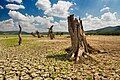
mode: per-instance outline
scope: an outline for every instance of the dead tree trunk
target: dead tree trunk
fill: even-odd
[[[49,28],[47,29],[49,29],[48,33],[48,37],[50,37],[51,41],[54,37],[53,30],[53,25]]]
[[[79,19],[79,22],[76,17],[74,20],[74,15],[70,15],[69,17],[68,15],[68,28],[71,39],[71,47],[67,48],[66,50],[68,54],[68,56],[66,57],[70,58],[74,58],[75,59],[75,63],[76,62],[79,60],[80,56],[85,55],[89,55],[87,54],[95,51],[99,52],[100,51],[93,48],[88,44],[86,39],[84,30],[83,29],[82,20]]]
[[[36,31],[36,33],[38,37],[39,38],[40,38],[40,34],[39,31]]]
[[[36,36],[32,31],[31,34],[33,37],[37,37]]]
[[[20,28],[18,35],[19,39],[18,43],[19,43],[20,46],[22,42],[22,35],[21,37],[22,31],[22,29],[20,25],[19,26],[19,30]]]

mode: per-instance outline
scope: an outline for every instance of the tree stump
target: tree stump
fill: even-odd
[[[77,61],[78,63],[79,58],[82,56],[88,55],[90,53],[95,52],[99,52],[99,50],[97,50],[91,47],[87,42],[84,30],[83,29],[82,20],[79,19],[79,20],[76,18],[74,18],[74,15],[70,15],[69,17],[68,15],[68,30],[70,35],[71,41],[71,47],[70,47],[66,49],[65,49],[68,54],[67,57],[70,58],[74,58],[76,63]]]
[[[38,37],[39,38],[40,38],[40,34],[38,30],[37,29],[36,33]]]
[[[36,36],[32,31],[31,34],[33,37],[37,37]]]
[[[19,29],[20,29],[18,33],[19,41],[18,42],[20,46],[22,42],[22,35],[21,37],[22,31],[22,29],[20,25],[19,24]]]
[[[53,32],[53,25],[49,28],[47,29],[49,29],[48,33],[48,37],[50,37],[51,41],[54,37],[55,39]]]

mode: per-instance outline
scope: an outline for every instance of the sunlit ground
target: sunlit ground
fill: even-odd
[[[1,35],[0,38],[0,80],[6,79],[17,80],[21,80],[19,79],[26,80],[32,80],[30,79],[39,80],[44,80],[42,79],[49,80],[53,80],[51,79],[60,80],[94,80],[92,79],[99,80],[105,80],[103,79],[110,80],[120,80],[120,36],[87,36],[87,40],[90,45],[97,49],[108,52],[106,53],[90,54],[91,57],[86,59],[85,58],[77,63],[79,64],[74,64],[74,61],[67,60],[65,56],[66,56],[66,51],[65,53],[64,49],[70,46],[70,38],[67,38],[67,34],[66,36],[57,36],[54,40],[50,40],[48,37],[44,37],[40,38],[29,36],[23,36],[23,41],[21,46],[18,46],[18,39],[17,35],[13,35],[5,37],[6,36]]]

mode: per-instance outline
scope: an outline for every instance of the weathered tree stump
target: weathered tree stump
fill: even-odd
[[[84,30],[83,29],[82,20],[79,19],[79,21],[76,17],[74,20],[74,15],[70,15],[69,17],[68,15],[68,30],[70,35],[71,41],[71,47],[70,47],[66,49],[64,50],[66,50],[68,54],[67,57],[70,58],[74,58],[76,63],[77,61],[78,63],[79,58],[82,56],[88,55],[90,53],[95,52],[99,52],[99,50],[97,50],[91,47],[87,42]]]
[[[48,37],[50,37],[51,41],[54,37],[55,39],[53,32],[53,25],[49,28],[47,29],[49,29],[48,33]]]
[[[32,31],[31,34],[33,37],[37,37],[36,36]]]
[[[20,46],[22,42],[22,35],[21,37],[22,31],[22,29],[20,25],[19,24],[19,29],[20,29],[18,33],[19,41],[18,42]]]
[[[40,34],[38,30],[36,32],[38,38],[40,38]]]
[[[60,35],[61,36],[65,33],[61,32]]]

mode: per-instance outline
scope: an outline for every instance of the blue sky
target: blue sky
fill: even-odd
[[[67,31],[67,27],[64,27],[67,25],[65,21],[67,21],[66,20],[65,16],[69,14],[75,14],[76,18],[78,16],[82,18],[84,22],[85,29],[87,30],[96,29],[109,26],[119,25],[120,11],[120,5],[119,7],[120,0],[40,0],[20,0],[0,0],[0,18],[1,24],[0,26],[2,26],[0,30],[5,26],[3,26],[3,22],[14,22],[14,26],[16,26],[15,24],[19,23],[20,24],[18,19],[18,17],[16,22],[15,19],[16,21],[16,16],[13,15],[13,13],[15,13],[17,16],[17,13],[14,12],[16,12],[21,15],[22,13],[23,17],[33,16],[35,18],[39,17],[38,16],[47,20],[49,20],[46,18],[55,19],[52,21],[51,19],[48,23],[51,22],[53,24],[59,25],[60,26],[55,28],[57,31],[57,29],[61,30],[66,29],[65,31]],[[46,24],[49,25],[46,23],[44,24],[37,21],[39,23],[34,22],[28,23],[28,21],[26,25],[29,24],[29,25],[31,24],[33,25],[29,28],[35,28],[41,31],[41,30],[46,29],[46,28],[40,26],[44,26]],[[12,4],[21,6],[23,6],[16,9],[14,9],[15,6],[8,4]],[[61,9],[58,9],[61,4],[64,10],[65,9],[66,10],[61,11]],[[103,22],[99,22],[104,20],[104,24],[100,24],[103,23]],[[112,22],[115,21],[115,23],[111,24],[110,23]],[[66,4],[62,5],[62,2]],[[59,10],[55,12],[53,10]],[[100,25],[95,25],[98,23]],[[95,26],[99,26],[100,27],[95,27]],[[46,3],[43,2],[46,1]],[[104,9],[103,10],[103,11],[100,10]],[[68,10],[67,8],[68,5]],[[31,19],[30,17],[28,18]],[[22,21],[21,23],[23,24]],[[35,25],[32,24],[34,23]],[[92,25],[91,27],[89,26]],[[63,28],[61,27],[64,26]],[[4,30],[6,29],[5,27]],[[38,1],[38,5],[37,3]],[[57,8],[56,6],[57,4]],[[11,10],[11,14],[10,12]],[[45,15],[45,19],[44,17]],[[48,27],[50,26],[46,26]],[[26,28],[25,30],[27,30]],[[91,23],[88,23],[89,22]],[[33,26],[35,27],[32,27]],[[43,29],[40,29],[41,28]]]

